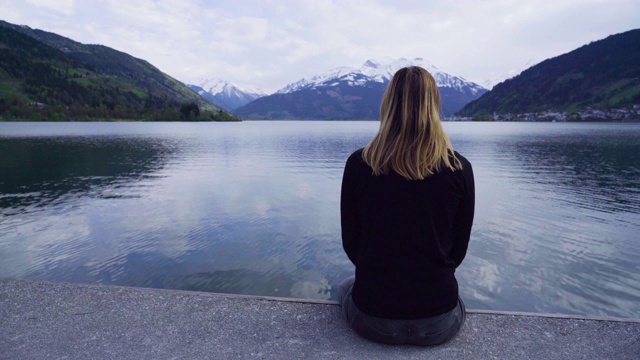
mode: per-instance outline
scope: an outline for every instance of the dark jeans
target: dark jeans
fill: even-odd
[[[441,344],[450,340],[458,333],[466,317],[464,302],[459,298],[458,305],[448,313],[432,317],[413,320],[396,320],[372,317],[360,311],[353,302],[351,295],[356,276],[351,276],[344,280],[340,286],[338,296],[338,300],[349,325],[362,337],[378,342],[389,344],[409,344],[425,346]]]

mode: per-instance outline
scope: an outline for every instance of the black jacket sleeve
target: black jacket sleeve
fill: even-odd
[[[360,239],[361,226],[356,197],[356,167],[360,152],[351,155],[347,161],[344,172],[342,182],[340,207],[341,213],[341,224],[343,249],[352,263],[356,264],[358,243]]]
[[[453,246],[451,252],[451,257],[457,267],[461,264],[466,254],[470,237],[472,225],[474,217],[475,199],[475,187],[472,166],[468,161],[463,161],[462,179],[464,191],[464,196],[461,201],[453,223]]]

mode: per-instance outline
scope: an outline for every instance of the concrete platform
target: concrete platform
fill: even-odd
[[[299,301],[166,290],[0,279],[0,359],[277,359],[605,359],[640,359],[640,320],[585,319],[539,316],[531,314],[503,314],[470,312],[465,325],[459,335],[449,343],[431,348],[380,345],[360,338],[348,327],[335,303]]]

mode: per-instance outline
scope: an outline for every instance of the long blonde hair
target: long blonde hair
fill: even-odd
[[[440,95],[435,81],[431,74],[421,67],[413,66],[403,68],[397,71],[386,90],[382,100],[380,111],[380,130],[363,151],[363,159],[373,170],[374,175],[388,174],[392,171],[409,180],[421,180],[439,171],[442,165],[454,171],[462,168],[460,161],[456,158],[449,138],[443,130],[440,120]]]

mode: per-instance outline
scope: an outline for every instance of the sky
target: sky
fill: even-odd
[[[56,33],[85,44],[101,44],[146,60],[167,74],[183,82],[196,83],[204,79],[223,79],[242,87],[272,93],[292,82],[342,66],[360,66],[369,59],[422,57],[443,71],[482,85],[515,75],[532,65],[617,33],[640,28],[640,0],[398,0],[394,1],[372,0],[117,0],[0,0],[0,20]]]

